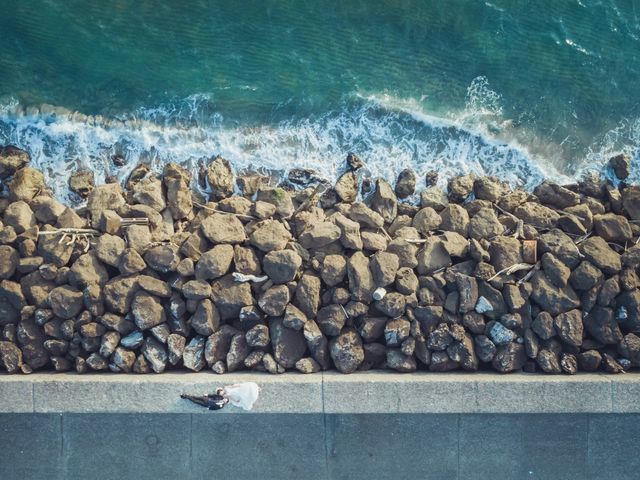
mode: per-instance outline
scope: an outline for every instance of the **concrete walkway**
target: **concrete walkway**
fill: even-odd
[[[437,374],[431,373],[404,374],[381,372],[364,372],[347,375],[332,372],[308,375],[289,373],[278,375],[243,373],[228,374],[221,376],[208,372],[194,373],[164,373],[159,375],[47,373],[27,375],[0,375],[0,412],[65,413],[206,413],[203,409],[179,398],[180,393],[201,394],[213,392],[216,387],[244,381],[254,381],[261,386],[261,395],[252,413],[324,413],[329,414],[362,413],[640,413],[640,374],[609,375],[603,374],[580,374],[573,376],[557,376],[532,374],[456,373]],[[229,407],[219,413],[238,413],[244,411]]]
[[[640,469],[640,374],[563,376],[476,374],[400,374],[373,372],[345,375],[330,373],[316,375],[288,374],[277,376],[245,373],[220,376],[203,372],[154,375],[66,374],[0,375],[0,480],[134,479],[139,480],[177,479],[374,480],[433,479],[437,480],[596,479],[637,480]],[[180,393],[206,393],[221,385],[247,380],[258,382],[263,391],[254,411],[247,414],[231,406],[213,413],[178,398]]]

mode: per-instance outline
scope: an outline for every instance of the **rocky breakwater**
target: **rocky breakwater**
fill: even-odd
[[[531,193],[511,189],[495,178],[458,177],[449,181],[447,190],[432,185],[415,192],[418,180],[412,170],[403,171],[393,188],[384,178],[371,183],[360,180],[361,161],[352,155],[335,186],[268,187],[266,179],[255,175],[235,176],[226,159],[211,159],[205,173],[212,194],[206,199],[190,190],[191,176],[177,165],[168,164],[160,177],[138,166],[123,189],[118,183],[94,186],[87,175],[73,177],[74,189],[87,197],[86,206],[74,210],[48,195],[42,173],[30,167],[27,153],[8,147],[0,149],[0,175],[7,197],[0,199],[0,366],[9,373],[42,370],[67,371],[162,372],[168,369],[211,370],[221,373],[246,369],[280,373],[292,368],[307,373],[334,368],[345,373],[382,367],[402,372],[494,369],[502,373],[522,370],[572,374],[581,371],[621,372],[640,365],[640,297],[638,274],[640,263],[640,188],[589,177],[570,187],[544,182]],[[291,179],[316,181],[315,173],[293,171]],[[612,160],[617,175],[624,176],[625,158]]]

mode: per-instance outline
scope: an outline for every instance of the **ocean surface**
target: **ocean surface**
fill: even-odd
[[[138,162],[145,161],[159,171],[168,160],[182,163],[197,172],[198,163],[220,154],[238,169],[264,170],[285,175],[291,167],[313,168],[330,180],[339,173],[348,152],[356,152],[367,164],[367,175],[391,178],[408,165],[421,174],[436,169],[442,178],[465,172],[495,175],[529,189],[544,178],[570,183],[588,170],[605,171],[605,163],[613,153],[623,151],[632,155],[632,182],[640,181],[640,0],[441,1],[335,0],[305,2],[293,0],[220,1],[116,0],[105,2],[78,0],[0,0],[0,144],[11,143],[28,150],[59,196],[73,202],[66,189],[69,174],[78,169],[92,169],[99,183],[112,174],[124,179]],[[117,168],[111,159],[122,154],[129,163]]]

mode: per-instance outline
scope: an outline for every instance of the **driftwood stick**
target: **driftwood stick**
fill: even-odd
[[[83,235],[94,236],[101,235],[99,231],[92,229],[67,228],[66,228],[60,228],[55,230],[39,231],[37,236],[46,235]]]
[[[535,265],[524,263],[519,263],[512,265],[501,270],[487,280],[488,283],[503,274],[509,275],[518,271],[524,270],[528,270],[532,269]]]

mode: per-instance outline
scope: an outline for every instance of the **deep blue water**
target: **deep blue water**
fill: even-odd
[[[148,161],[157,168],[172,160],[194,167],[200,159],[222,154],[238,168],[281,170],[297,167],[312,167],[333,178],[349,150],[366,160],[371,175],[393,175],[410,165],[421,173],[437,168],[444,177],[469,171],[499,175],[515,184],[530,186],[545,177],[569,182],[588,169],[600,170],[611,154],[623,150],[633,155],[633,180],[640,180],[640,1],[632,1],[406,1],[198,1],[188,2],[133,0],[105,2],[72,0],[22,1],[0,0],[0,142],[26,147],[62,196],[69,172],[80,167],[93,169],[99,182],[112,173],[123,178],[137,161]],[[109,157],[118,152],[129,159],[128,167],[115,167]]]

